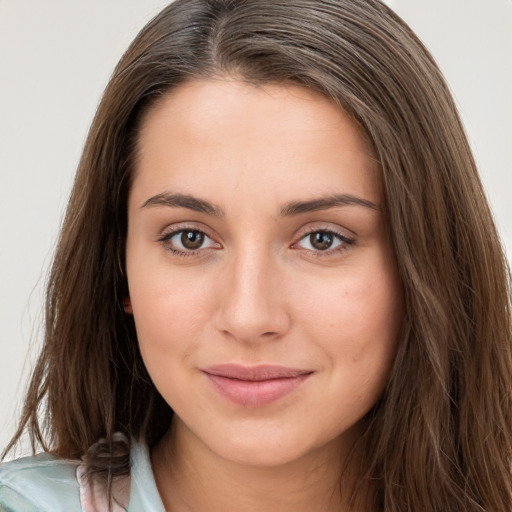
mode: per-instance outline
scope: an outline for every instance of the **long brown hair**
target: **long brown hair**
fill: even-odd
[[[124,267],[127,206],[141,117],[158,98],[185,80],[232,75],[252,83],[294,83],[320,92],[334,101],[357,122],[370,141],[380,163],[386,199],[386,215],[405,294],[406,314],[397,357],[385,393],[364,419],[365,430],[361,440],[364,474],[377,486],[375,509],[389,511],[512,511],[512,333],[508,268],[464,132],[448,88],[431,56],[405,23],[378,0],[175,0],[141,31],[117,66],[98,109],[83,152],[49,280],[46,308],[45,342],[29,388],[19,427],[8,449],[28,430],[33,443],[62,457],[87,457],[92,468],[109,470],[110,476],[128,471],[127,450],[116,440],[115,431],[153,446],[169,426],[173,412],[156,391],[142,363],[132,318],[124,313],[122,301],[128,295]],[[95,442],[107,438],[107,453],[101,451]]]

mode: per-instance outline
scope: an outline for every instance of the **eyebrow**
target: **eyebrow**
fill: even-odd
[[[189,209],[198,212],[217,217],[223,217],[224,213],[222,209],[205,200],[197,198],[191,195],[181,194],[173,194],[165,192],[154,196],[153,196],[143,203],[142,208],[153,206],[163,206],[183,208]]]
[[[349,194],[337,194],[306,201],[296,201],[289,203],[281,209],[281,216],[292,216],[304,213],[318,211],[336,207],[351,206],[358,206],[378,211],[380,208],[374,203],[368,200]]]
[[[349,194],[337,194],[310,200],[291,202],[281,208],[280,213],[283,217],[298,215],[304,213],[324,210],[337,207],[352,206],[358,206],[378,211],[380,208],[374,203],[368,200]],[[216,217],[223,217],[225,214],[222,209],[206,200],[195,197],[191,195],[165,192],[154,196],[144,202],[141,208],[161,206],[184,208]]]

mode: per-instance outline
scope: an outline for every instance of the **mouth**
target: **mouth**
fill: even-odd
[[[233,364],[224,364],[210,367],[202,370],[215,390],[228,400],[244,407],[261,407],[270,404],[291,393],[314,373],[310,370],[296,369],[273,365],[245,366]]]

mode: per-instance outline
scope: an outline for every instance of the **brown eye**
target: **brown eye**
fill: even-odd
[[[330,248],[333,244],[334,239],[332,234],[327,232],[318,231],[310,234],[309,237],[309,242],[313,248],[320,251],[324,251]]]
[[[221,245],[215,241],[205,233],[203,231],[196,229],[179,229],[163,236],[158,240],[164,247],[164,248],[177,255],[182,256],[196,255],[204,250],[213,249],[220,249]]]
[[[200,248],[204,242],[205,236],[203,232],[192,230],[185,230],[187,231],[182,231],[181,236],[181,242],[184,248],[191,250],[195,250]]]
[[[296,246],[318,254],[323,253],[327,256],[342,251],[354,243],[354,240],[333,231],[327,230],[316,230],[305,235],[297,242]]]

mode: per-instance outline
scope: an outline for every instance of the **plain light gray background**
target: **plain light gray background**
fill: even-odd
[[[140,28],[168,2],[159,0],[0,0],[0,378],[0,448],[4,446],[13,431],[25,382],[39,345],[41,330],[41,305],[45,278],[72,180],[86,134],[100,96],[117,61]],[[409,23],[430,49],[445,74],[458,102],[509,257],[512,253],[512,68],[512,0],[388,0],[389,4]]]

